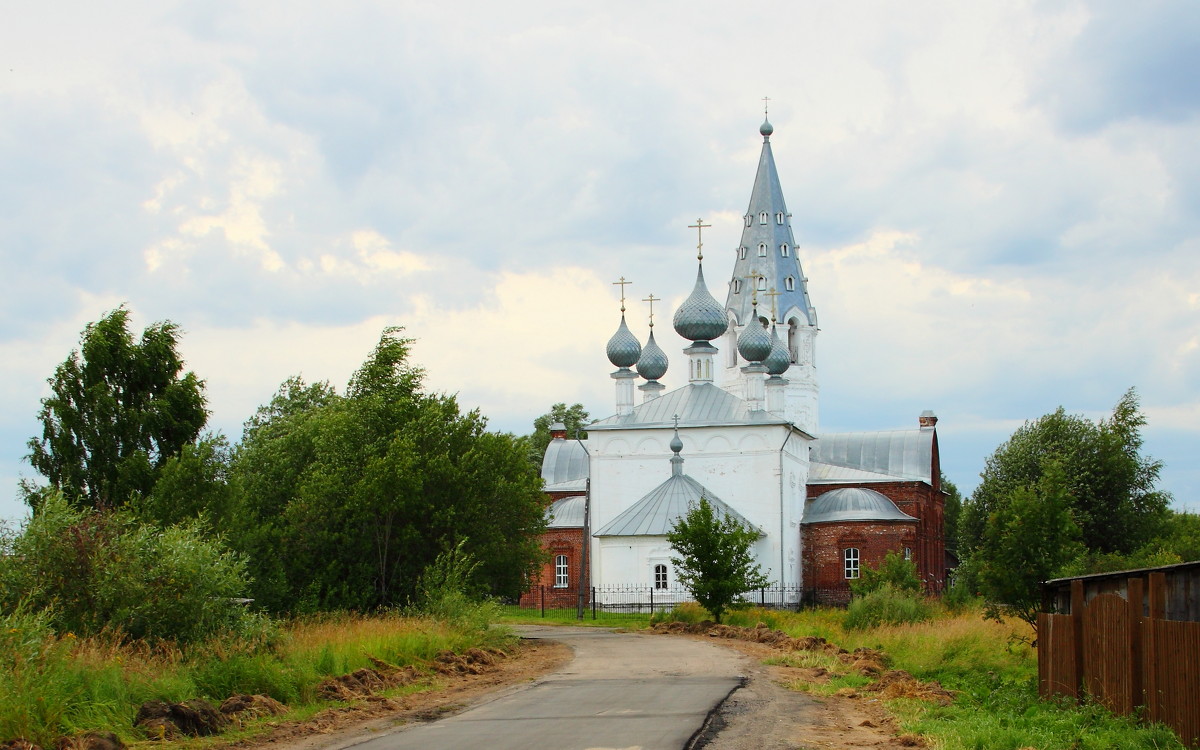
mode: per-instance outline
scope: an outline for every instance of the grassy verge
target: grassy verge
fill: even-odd
[[[316,687],[323,679],[370,666],[369,655],[399,666],[425,664],[441,650],[464,652],[467,648],[511,645],[512,637],[508,629],[461,627],[423,617],[332,615],[295,621],[279,627],[265,625],[262,633],[253,639],[218,638],[183,649],[167,644],[124,643],[116,634],[84,638],[52,632],[43,614],[20,612],[0,618],[0,741],[20,737],[50,748],[57,737],[85,730],[109,730],[128,742],[143,739],[132,723],[139,706],[149,699],[177,702],[200,697],[216,703],[235,693],[267,694],[300,715],[330,704],[317,696]]]
[[[576,618],[576,609],[556,610],[547,610],[544,618],[539,609],[522,608],[516,605],[507,605],[501,608],[499,622],[506,624],[571,625],[593,627],[612,627],[634,630],[648,628],[652,622],[651,613],[597,612],[596,619],[592,618],[591,609],[585,611],[584,619],[580,620]]]
[[[834,609],[792,612],[753,609],[730,613],[726,620],[730,625],[753,626],[761,621],[794,637],[821,636],[845,649],[868,648],[886,652],[890,669],[905,670],[922,681],[937,681],[957,694],[951,705],[943,707],[919,700],[897,699],[888,704],[906,731],[923,734],[933,746],[947,750],[1019,750],[1025,748],[1076,750],[1184,748],[1175,735],[1166,727],[1142,725],[1130,718],[1114,716],[1102,707],[1040,700],[1036,692],[1037,654],[1027,641],[1032,634],[1025,623],[1017,621],[1001,623],[984,620],[977,609],[951,614],[935,604],[935,617],[931,622],[860,629],[844,629],[846,611]],[[800,683],[791,687],[829,695],[843,688],[859,689],[870,681],[832,655],[821,652],[798,652],[774,658],[776,662],[800,667],[823,668],[832,676],[828,684]]]

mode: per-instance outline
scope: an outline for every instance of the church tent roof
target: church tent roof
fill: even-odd
[[[744,526],[761,534],[761,530],[752,524],[728,505],[703,487],[698,481],[684,474],[675,474],[661,484],[594,534],[595,537],[616,536],[664,536],[672,530],[677,520],[688,512],[689,508],[698,504],[703,495],[719,518],[731,517]]]
[[[606,430],[642,427],[669,427],[673,425],[673,417],[678,414],[680,426],[705,426],[751,424],[789,424],[786,420],[766,411],[750,411],[747,402],[710,383],[691,383],[636,406],[628,415],[614,415],[598,421],[588,426],[588,430]]]

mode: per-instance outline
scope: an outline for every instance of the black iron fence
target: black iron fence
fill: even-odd
[[[522,611],[535,612],[548,619],[578,619],[580,615],[588,619],[618,618],[631,614],[644,614],[668,610],[680,603],[694,601],[694,597],[686,589],[676,586],[662,588],[641,584],[611,584],[587,588],[583,591],[543,586],[536,587],[522,597],[518,606]],[[834,591],[796,586],[773,586],[754,590],[743,595],[740,600],[749,605],[777,609],[799,610],[829,601]]]

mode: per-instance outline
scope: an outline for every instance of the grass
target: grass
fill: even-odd
[[[592,618],[591,609],[586,610],[584,619],[580,620],[576,618],[577,609],[573,608],[556,610],[548,609],[544,618],[540,609],[523,608],[516,605],[507,605],[501,608],[499,622],[503,624],[569,625],[591,627],[621,628],[631,630],[643,629],[651,626],[653,614],[649,613],[605,612],[597,610],[596,619]]]
[[[20,737],[49,748],[57,737],[85,730],[111,730],[127,742],[142,739],[132,725],[138,707],[147,700],[179,701],[199,697],[218,703],[234,693],[267,693],[301,714],[329,704],[318,697],[315,689],[322,679],[370,666],[369,655],[400,666],[424,664],[442,650],[461,652],[473,646],[508,646],[514,641],[508,628],[463,628],[426,618],[393,614],[373,616],[331,615],[289,622],[267,640],[254,642],[218,638],[183,649],[169,644],[151,646],[141,642],[126,642],[116,632],[88,638],[53,634],[43,615],[20,612],[0,618],[0,741]]]
[[[939,750],[1068,750],[1183,749],[1183,745],[1168,727],[1142,725],[1130,717],[1117,717],[1097,704],[1039,700],[1037,692],[1037,653],[1029,644],[1033,634],[1026,623],[1014,620],[1001,623],[983,619],[980,608],[953,613],[933,601],[933,619],[928,622],[860,628],[846,628],[847,610],[827,608],[797,612],[760,609],[734,610],[724,618],[727,624],[752,628],[761,622],[795,637],[819,636],[847,650],[869,648],[885,652],[889,669],[905,670],[922,681],[937,681],[957,694],[953,704],[943,707],[915,699],[895,699],[887,704],[906,732],[919,733]],[[788,687],[821,695],[830,695],[843,688],[861,688],[871,680],[854,672],[834,654],[802,651],[774,656],[767,663],[806,668],[823,668],[830,675],[827,683],[799,681]],[[693,622],[703,620],[707,614],[693,604],[668,617]]]

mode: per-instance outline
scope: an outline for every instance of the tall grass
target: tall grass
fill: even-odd
[[[428,618],[393,614],[372,616],[328,615],[292,622],[277,632],[256,639],[216,638],[184,648],[161,642],[153,646],[111,632],[85,638],[52,632],[47,614],[20,610],[0,618],[0,741],[21,737],[47,748],[60,736],[87,729],[107,729],[129,741],[141,739],[131,725],[140,703],[153,699],[180,701],[201,696],[217,703],[233,693],[264,693],[294,708],[319,703],[315,688],[323,678],[370,666],[369,655],[397,665],[422,664],[444,649],[461,652],[473,646],[509,646],[512,636],[504,629],[463,628]]]

